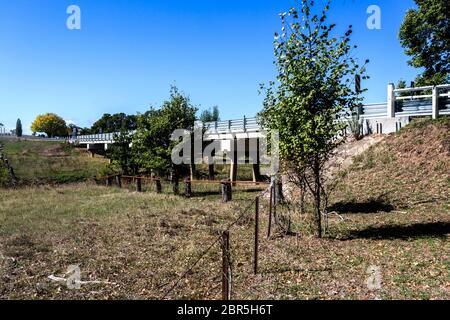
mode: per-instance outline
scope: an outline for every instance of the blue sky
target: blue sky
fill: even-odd
[[[192,102],[201,109],[219,105],[222,119],[237,118],[254,115],[260,110],[262,97],[258,95],[259,84],[274,79],[273,50],[273,34],[281,28],[278,13],[297,5],[299,1],[275,0],[27,0],[0,0],[0,122],[13,129],[17,118],[21,118],[26,134],[35,115],[48,112],[54,112],[81,126],[89,126],[104,113],[133,113],[146,111],[150,105],[157,106],[168,97],[170,85],[175,84],[191,97]],[[399,79],[412,80],[418,71],[408,66],[398,39],[398,30],[407,9],[415,6],[413,0],[333,0],[329,21],[336,23],[341,30],[350,24],[354,26],[353,42],[360,47],[355,53],[358,58],[372,60],[367,70],[372,79],[363,84],[369,89],[365,102],[381,102],[386,100],[386,85]],[[367,7],[372,4],[379,5],[382,15],[382,30],[370,30],[366,27]],[[81,8],[82,30],[67,30],[67,7],[73,3]]]

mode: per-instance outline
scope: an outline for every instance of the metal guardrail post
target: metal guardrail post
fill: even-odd
[[[394,84],[390,83],[387,88],[387,118],[395,118],[395,94],[394,90],[395,88]]]
[[[439,95],[438,88],[435,86],[432,91],[432,117],[433,119],[437,119],[439,116]]]

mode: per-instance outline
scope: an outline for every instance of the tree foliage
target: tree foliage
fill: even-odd
[[[65,120],[53,113],[46,113],[48,114],[38,115],[32,124],[31,129],[33,133],[41,132],[46,133],[48,137],[65,136],[67,135],[67,126]]]
[[[125,130],[121,130],[120,132],[115,134],[114,139],[115,143],[110,145],[107,151],[106,155],[113,161],[113,165],[121,169],[121,173],[129,175],[130,174],[134,174],[138,171],[136,165],[134,161],[135,157],[133,155],[131,147],[133,136],[132,132]]]
[[[146,173],[153,173],[160,176],[164,176],[175,171],[179,173],[181,168],[173,165],[171,159],[172,150],[177,142],[171,141],[170,137],[176,129],[192,129],[196,119],[197,108],[192,105],[189,98],[180,92],[176,87],[171,87],[170,99],[164,102],[161,108],[158,109],[152,108],[145,113],[137,116],[137,125],[136,132],[132,134],[123,131],[116,139],[117,145],[112,147],[108,153],[113,162],[121,167],[123,172]]]
[[[215,106],[211,109],[213,110],[209,109],[203,111],[200,116],[200,121],[205,122],[203,123],[209,122],[213,122],[220,121],[220,114],[218,106]]]
[[[104,114],[99,120],[95,122],[90,130],[92,134],[106,133],[110,133],[119,132],[123,130],[127,130],[131,131],[136,129],[137,125],[137,117],[134,115],[127,115],[124,113],[118,113],[113,115],[109,114]]]
[[[151,109],[146,114],[139,117],[137,131],[133,140],[133,152],[137,157],[136,162],[141,169],[147,172],[151,170],[159,175],[164,175],[176,169],[173,165],[171,159],[172,150],[177,142],[171,141],[170,137],[176,129],[185,129],[189,130],[193,128],[196,118],[197,108],[191,104],[189,97],[181,93],[176,87],[172,87],[169,100],[165,101],[160,109]]]
[[[289,173],[292,182],[302,185],[306,185],[314,197],[315,203],[314,217],[317,236],[321,236],[321,220],[323,201],[324,183],[323,168],[333,151],[341,142],[337,137],[347,124],[342,121],[336,121],[340,113],[355,108],[361,100],[352,84],[356,73],[364,74],[366,68],[358,64],[351,54],[353,48],[350,43],[352,27],[341,37],[333,37],[335,24],[326,25],[329,3],[317,14],[313,13],[314,1],[302,0],[300,12],[295,7],[280,15],[282,25],[281,34],[276,34],[274,43],[275,63],[278,72],[277,81],[271,83],[269,87],[261,86],[266,93],[263,110],[260,114],[261,123],[272,132],[278,131],[280,139],[279,146],[280,158],[285,172]],[[363,79],[369,78],[363,75]]]
[[[408,63],[412,66],[418,68],[424,68],[423,73],[416,78],[416,85],[434,85],[446,83],[450,81],[450,1],[446,0],[414,0],[419,8],[408,10],[401,27],[399,35],[401,43],[407,55],[412,56]]]

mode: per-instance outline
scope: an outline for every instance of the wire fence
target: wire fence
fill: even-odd
[[[222,299],[227,300],[231,298],[233,271],[233,258],[231,251],[229,237],[230,231],[255,209],[255,235],[253,267],[254,273],[257,274],[258,255],[259,227],[258,223],[260,199],[267,195],[270,191],[269,209],[270,221],[274,212],[272,208],[274,201],[275,188],[273,183],[246,181],[236,181],[232,182],[229,180],[213,181],[199,180],[191,180],[188,178],[184,180],[185,188],[185,196],[188,189],[191,196],[197,192],[202,192],[197,189],[192,192],[191,185],[200,186],[224,185],[242,187],[235,192],[247,190],[252,187],[265,187],[265,189],[260,191],[246,206],[239,210],[239,214],[233,221],[229,222],[223,230],[222,234],[213,239],[209,243],[183,271],[176,279],[164,284],[158,287],[161,289],[170,285],[170,287],[161,295],[160,299],[167,299],[170,294],[180,286],[181,281],[193,273],[194,270],[206,256],[216,249],[219,244],[222,251],[222,274],[217,276],[222,276]],[[156,191],[159,193],[164,193],[170,190],[174,191],[173,181],[165,181],[163,185],[160,177],[148,177],[119,175],[115,174],[95,179],[99,183],[106,181],[107,186],[115,186],[121,188],[128,188],[134,184],[136,191]],[[222,199],[227,199],[223,194],[227,192],[225,188],[217,189],[216,194],[222,193]],[[214,289],[220,287],[219,283]],[[258,191],[255,189],[249,189],[252,191]]]

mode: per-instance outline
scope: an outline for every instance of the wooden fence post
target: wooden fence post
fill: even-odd
[[[142,192],[142,178],[140,177],[136,177],[136,191],[138,192]]]
[[[258,273],[258,259],[259,239],[259,197],[256,197],[255,202],[255,232],[254,251],[254,274],[257,275]]]
[[[222,259],[223,263],[222,267],[222,300],[226,301],[231,299],[231,285],[230,272],[229,247],[230,249],[229,242],[229,231],[224,231],[222,235]]]
[[[106,182],[106,186],[110,187],[111,185],[112,187],[112,177],[107,177]]]
[[[116,184],[118,188],[122,188],[121,175],[117,175],[115,178],[116,180]]]
[[[231,180],[229,179],[225,179],[221,181],[221,182],[222,202],[224,203],[228,202],[232,200],[232,191]]]
[[[155,181],[156,187],[156,191],[158,194],[162,193],[162,189],[161,180],[160,178],[156,178],[154,179]]]
[[[179,194],[179,177],[177,176],[173,176],[172,179],[172,189],[174,194],[177,195]]]
[[[185,196],[189,198],[192,196],[192,185],[191,180],[190,178],[186,178],[184,179],[185,187]]]

